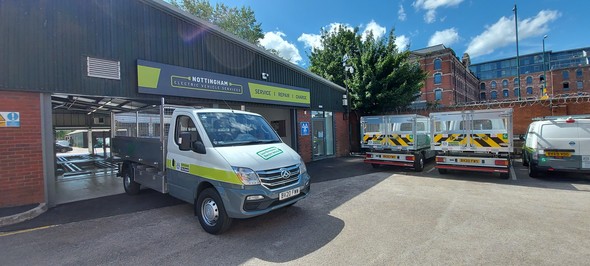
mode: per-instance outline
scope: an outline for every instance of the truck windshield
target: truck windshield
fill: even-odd
[[[212,112],[210,113],[199,113],[198,117],[203,125],[208,136],[214,146],[230,146],[247,145],[273,143],[281,142],[281,140],[269,124],[261,116],[239,113],[220,113]]]

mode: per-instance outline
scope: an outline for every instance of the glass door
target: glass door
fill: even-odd
[[[334,155],[334,139],[333,116],[332,112],[318,111],[312,111],[312,143],[313,159],[320,159],[325,157]]]
[[[322,157],[326,155],[325,152],[325,118],[313,118],[312,121],[313,144],[313,156],[316,157]]]

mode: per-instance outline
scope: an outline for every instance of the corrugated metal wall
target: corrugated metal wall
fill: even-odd
[[[342,111],[342,92],[340,88],[294,68],[291,64],[209,28],[165,7],[168,5],[150,0],[96,0],[90,1],[68,0],[53,1],[37,0],[0,0],[0,89],[51,92],[86,95],[97,95],[151,99],[159,96],[137,94],[136,60],[140,59],[259,80],[262,72],[269,74],[269,82],[283,84],[310,89],[312,110],[322,105],[324,110]],[[86,56],[121,62],[121,80],[116,80],[88,77],[86,71]]]

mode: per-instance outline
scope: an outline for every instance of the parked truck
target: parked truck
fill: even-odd
[[[367,116],[361,117],[361,148],[368,150],[364,162],[370,164],[374,167],[381,165],[392,165],[397,166],[410,167],[419,172],[423,170],[425,160],[434,157],[435,152],[431,150],[429,133],[430,127],[428,117],[412,114],[414,115],[397,115]]]
[[[194,205],[194,211],[203,229],[210,234],[220,234],[229,228],[233,218],[247,218],[257,216],[279,208],[290,206],[307,196],[310,190],[310,177],[300,156],[280,139],[278,135],[263,117],[257,114],[243,111],[219,109],[207,109],[178,106],[165,106],[162,99],[162,105],[154,109],[148,109],[131,113],[113,114],[112,143],[113,154],[121,159],[119,166],[119,174],[123,179],[125,193],[133,195],[139,193],[141,187],[149,188],[172,196]]]
[[[513,152],[512,109],[494,109],[461,111],[430,113],[432,138],[431,148],[437,152],[436,159],[436,167],[440,174],[446,174],[448,170],[456,170],[498,173],[503,178],[509,178],[511,158]]]

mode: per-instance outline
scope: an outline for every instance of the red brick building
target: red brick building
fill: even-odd
[[[475,75],[469,71],[470,60],[469,55],[464,54],[462,59],[460,60],[452,49],[441,44],[417,50],[411,52],[411,60],[415,60],[428,74],[424,87],[422,88],[420,97],[414,101],[412,108],[424,108],[428,106],[448,106],[466,103],[474,102],[478,100],[478,86],[479,82]]]

